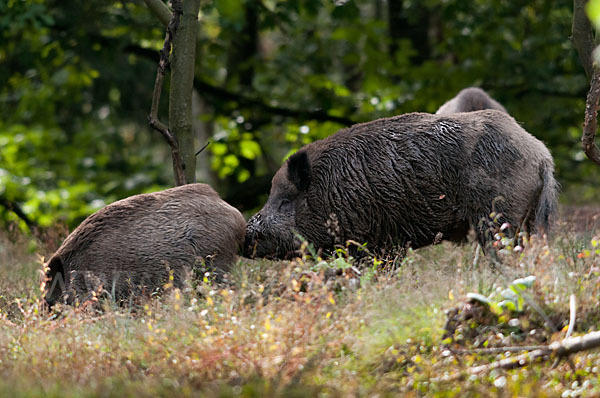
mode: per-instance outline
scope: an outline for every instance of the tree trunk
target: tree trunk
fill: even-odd
[[[574,0],[572,35],[572,40],[585,70],[587,76],[590,81],[590,87],[586,101],[585,118],[582,136],[582,148],[587,157],[595,163],[600,165],[600,149],[595,143],[595,138],[597,130],[597,116],[600,97],[600,70],[594,61],[593,54],[596,44],[594,38],[594,32],[591,24],[585,12],[585,6],[588,0]]]
[[[582,137],[582,147],[584,152],[588,157],[591,160],[598,165],[600,165],[600,149],[595,143],[595,138],[597,130],[597,116],[600,97],[600,69],[593,67],[593,73],[589,91],[586,103],[586,109]]]
[[[183,0],[183,12],[179,26],[173,42],[173,50],[171,60],[171,79],[169,101],[169,126],[171,131],[178,139],[185,175],[186,183],[192,183],[196,181],[195,171],[196,167],[194,137],[192,129],[192,93],[195,65],[195,58],[197,27],[197,19],[200,6],[200,0]]]
[[[593,72],[593,61],[594,39],[593,30],[589,19],[585,11],[587,0],[574,0],[573,11],[572,38],[573,43],[577,51],[589,81],[591,80]]]
[[[197,90],[194,90],[192,94],[192,125],[194,136],[198,139],[200,147],[201,147],[210,141],[212,137],[214,128],[212,120],[206,121],[201,119],[200,117],[205,114],[209,114],[209,107],[206,103],[205,99],[199,94]],[[212,186],[218,191],[218,180],[211,168],[211,160],[209,152],[209,148],[198,155],[196,160],[197,162],[198,176],[199,180]]]

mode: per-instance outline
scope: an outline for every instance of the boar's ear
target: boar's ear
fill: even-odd
[[[310,165],[306,151],[301,151],[303,152],[298,152],[291,156],[288,161],[288,178],[295,186],[299,191],[303,191],[307,189],[309,185],[310,181]]]

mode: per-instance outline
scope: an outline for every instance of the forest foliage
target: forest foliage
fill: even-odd
[[[569,38],[572,20],[572,1],[430,0],[425,1],[345,0],[218,0],[201,3],[194,88],[197,148],[212,142],[198,157],[197,173],[199,181],[210,182],[227,201],[246,212],[258,207],[268,192],[270,179],[287,155],[305,144],[324,137],[353,123],[414,111],[432,112],[466,86],[481,86],[505,106],[524,127],[547,144],[555,157],[557,175],[563,187],[565,202],[599,201],[600,176],[595,166],[585,158],[579,144],[587,86],[586,76]],[[141,1],[10,0],[0,3],[0,201],[0,220],[17,220],[7,204],[17,204],[32,221],[45,227],[60,222],[73,226],[99,207],[126,196],[173,185],[169,147],[147,124],[158,57],[166,29]],[[167,121],[168,101],[163,99],[160,118]]]

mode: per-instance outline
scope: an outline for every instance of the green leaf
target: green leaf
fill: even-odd
[[[214,142],[210,147],[211,152],[215,155],[220,156],[221,156],[227,153],[228,149],[226,144],[217,142]]]
[[[240,184],[241,183],[248,180],[249,179],[251,175],[249,171],[245,169],[241,169],[243,170],[240,170],[237,176],[237,180]]]
[[[229,168],[235,169],[239,164],[239,159],[234,154],[230,154],[224,157],[224,163],[225,165],[231,167]]]
[[[261,150],[260,146],[257,142],[248,140],[244,140],[240,142],[240,155],[248,159],[254,159],[261,154]]]
[[[596,28],[600,27],[600,0],[590,0],[586,5],[586,11],[591,21],[596,27]]]
[[[517,305],[514,301],[510,300],[504,300],[500,302],[499,301],[498,306],[501,308],[511,311],[515,312],[518,311]]]
[[[525,290],[532,287],[536,279],[536,277],[532,275],[531,275],[524,278],[520,278],[515,280],[511,283],[511,287],[513,287],[515,291],[516,292]]]

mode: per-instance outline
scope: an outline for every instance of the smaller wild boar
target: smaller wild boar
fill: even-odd
[[[172,273],[174,287],[182,287],[185,277],[197,267],[205,265],[221,275],[229,270],[243,242],[246,223],[240,212],[222,200],[210,186],[203,184],[190,184],[153,193],[136,195],[110,204],[85,219],[66,239],[49,261],[46,279],[46,301],[51,305],[59,301],[72,304],[76,301],[85,301],[93,291],[101,289],[115,300],[120,301],[137,294],[149,294],[169,281]]]
[[[453,98],[441,106],[435,113],[439,115],[444,115],[463,112],[470,112],[488,109],[493,109],[508,113],[502,105],[493,99],[482,89],[475,87],[470,87],[462,90]]]

